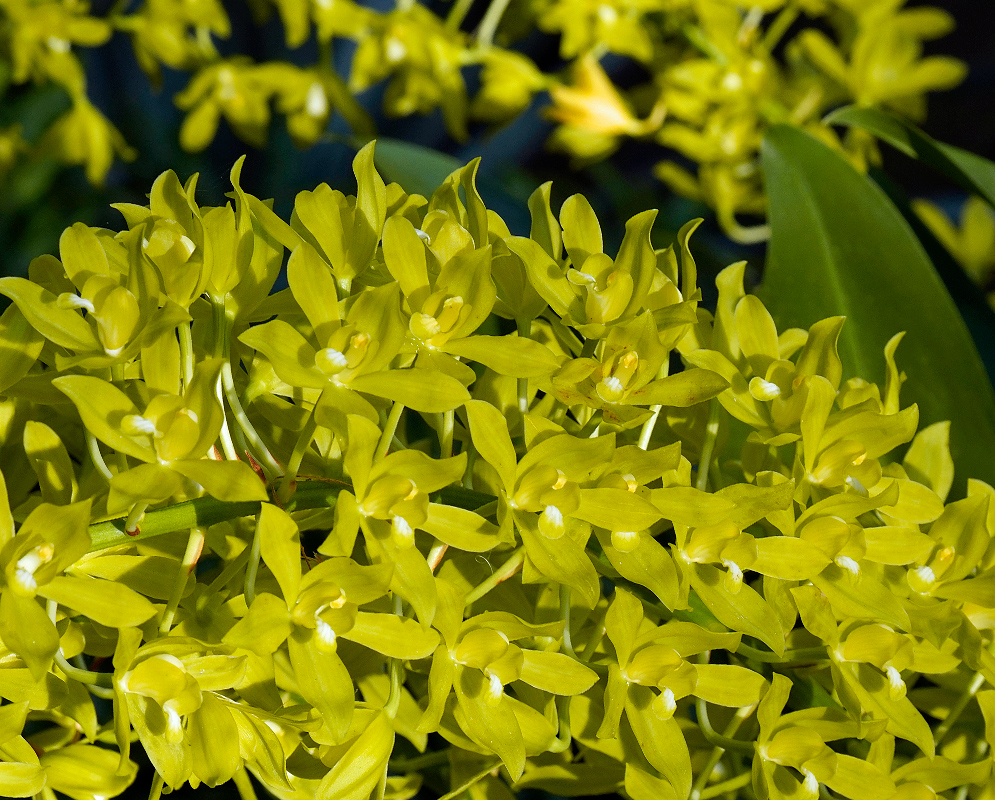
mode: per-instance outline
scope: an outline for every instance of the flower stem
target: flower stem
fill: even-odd
[[[440,443],[441,458],[447,458],[452,456],[453,452],[453,443],[455,419],[455,411],[451,409],[441,414],[441,425],[439,437]]]
[[[484,49],[489,48],[493,43],[493,39],[501,19],[511,0],[491,0],[490,4],[482,19],[477,32],[477,41],[480,47]]]
[[[473,4],[473,0],[456,0],[449,12],[445,20],[445,27],[450,31],[458,31]]]
[[[244,592],[246,605],[251,606],[255,596],[255,582],[257,575],[260,561],[261,551],[261,543],[260,526],[261,512],[257,515],[249,559],[244,579]]]
[[[800,8],[793,3],[785,6],[775,18],[765,33],[762,41],[764,49],[769,53],[774,49],[800,14]]]
[[[938,725],[934,735],[935,743],[939,746],[970,702],[984,684],[984,676],[977,672],[971,681],[951,708],[946,718]]]
[[[441,750],[439,751],[431,751],[415,757],[403,759],[394,759],[389,762],[389,769],[393,772],[403,773],[408,772],[420,772],[427,768],[443,765],[449,762],[449,750]]]
[[[195,358],[193,348],[191,324],[186,323],[182,323],[177,326],[179,344],[182,379],[182,389],[185,391],[192,381],[194,368]]]
[[[517,390],[518,406],[519,410],[523,415],[527,413],[529,409],[528,392],[528,378],[517,378]],[[527,318],[517,319],[518,334],[522,338],[531,338],[532,320]]]
[[[466,595],[464,607],[468,607],[473,603],[480,599],[502,582],[509,579],[522,568],[525,556],[524,547],[518,547],[508,560],[485,580],[473,589]]]
[[[699,697],[696,702],[696,707],[699,725],[703,735],[714,747],[729,751],[729,749],[753,753],[754,743],[750,741],[737,740],[717,733],[711,726],[708,715],[706,702]]]
[[[243,766],[234,773],[233,779],[241,800],[257,800],[257,796],[251,782],[249,776]]]
[[[278,498],[285,503],[293,492],[297,477],[303,458],[311,444],[317,425],[314,414],[313,408],[300,433],[288,463],[278,491]]]
[[[55,662],[64,673],[70,678],[89,687],[113,688],[113,675],[109,673],[100,673],[78,668],[69,663],[59,649],[55,652]]]
[[[190,532],[186,548],[158,628],[159,635],[167,635],[172,626],[174,618],[189,577],[196,565],[202,553],[205,541],[204,531],[200,528],[193,528]]]
[[[708,484],[708,476],[717,436],[720,418],[719,414],[721,406],[716,399],[712,399],[709,418],[706,428],[705,437],[698,466],[696,488],[700,491],[705,491]]]
[[[655,405],[651,407],[651,417],[643,424],[640,434],[637,446],[644,451],[648,449],[657,421],[662,409],[662,405]],[[665,358],[657,374],[656,378],[661,379],[668,376],[669,372],[669,353],[667,358]]]
[[[151,788],[150,789],[148,800],[160,800],[164,783],[164,780],[161,774],[157,771],[154,776]]]
[[[374,457],[374,463],[383,459],[386,455],[399,423],[401,415],[405,407],[401,402],[394,401],[385,424],[385,427],[377,446]]]
[[[715,746],[707,762],[692,787],[689,800],[700,800],[704,796],[705,786],[713,770],[725,752],[725,747]],[[744,720],[753,713],[755,705],[738,709],[724,730],[722,735],[730,739],[734,736]]]
[[[92,462],[99,473],[109,482],[114,476],[107,466],[99,449],[99,444],[97,440],[89,430],[84,428],[84,432],[86,443]]]
[[[198,527],[206,528],[219,522],[257,515],[260,509],[260,502],[231,502],[218,500],[212,497],[202,497],[146,512],[140,531],[131,536],[125,533],[125,518],[116,518],[93,523],[89,527],[91,545],[88,552],[94,552],[159,536]],[[284,507],[289,512],[314,509],[333,509],[340,489],[351,489],[351,484],[344,481],[308,478],[298,482],[296,490]],[[493,496],[468,490],[460,486],[451,486],[440,491],[443,503],[473,510],[494,500]]]
[[[749,785],[752,779],[752,773],[748,771],[728,780],[703,789],[697,796],[698,800],[706,800],[726,794]]]
[[[769,652],[762,651],[741,643],[736,649],[736,653],[745,658],[766,663],[778,664],[793,663],[806,663],[812,661],[828,659],[826,647],[799,648],[794,650],[786,650],[782,656]]]

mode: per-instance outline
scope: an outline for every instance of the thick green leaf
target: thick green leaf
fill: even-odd
[[[838,346],[848,373],[880,383],[884,376],[883,347],[896,332],[908,331],[898,360],[908,376],[905,401],[918,403],[924,425],[951,419],[951,452],[963,475],[976,475],[990,482],[995,481],[995,466],[989,456],[995,446],[995,396],[970,335],[929,260],[903,218],[879,188],[854,170],[843,158],[807,134],[785,125],[771,128],[763,144],[763,161],[769,199],[772,233],[762,295],[780,327],[805,327],[832,314],[847,316]]]
[[[933,139],[907,120],[881,109],[849,106],[834,111],[825,118],[826,123],[858,127],[868,131],[907,155],[917,159],[939,171],[967,190],[985,197],[989,203],[995,205],[995,163],[975,154]]]
[[[464,166],[462,162],[452,156],[418,145],[390,138],[378,137],[374,155],[374,163],[382,175],[389,180],[399,182],[406,191],[429,196],[441,185],[450,174]]]

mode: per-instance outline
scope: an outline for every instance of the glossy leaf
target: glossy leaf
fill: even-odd
[[[847,106],[834,111],[825,118],[826,123],[862,128],[909,156],[918,159],[942,173],[968,191],[984,196],[991,204],[995,205],[995,164],[981,156],[933,139],[909,121],[883,109],[866,107]]]
[[[991,482],[995,477],[989,454],[995,446],[995,395],[967,329],[922,248],[899,213],[879,188],[855,171],[845,160],[806,134],[784,125],[769,130],[763,148],[764,169],[769,196],[772,233],[762,295],[781,327],[807,327],[822,317],[840,313],[848,318],[840,339],[840,353],[849,373],[877,381],[883,376],[881,353],[889,339],[899,331],[908,331],[899,357],[909,378],[905,401],[918,403],[924,424],[951,419],[951,450],[955,460],[968,472]]]

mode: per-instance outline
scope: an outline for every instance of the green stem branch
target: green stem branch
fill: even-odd
[[[173,621],[189,577],[196,565],[202,553],[205,541],[205,532],[199,528],[193,528],[190,532],[185,552],[180,564],[173,586],[161,619],[158,630],[160,635],[167,635],[172,626]]]
[[[752,780],[752,773],[748,771],[728,780],[703,789],[698,796],[698,800],[708,800],[728,793],[733,792],[750,784]]]
[[[709,418],[707,423],[703,445],[697,471],[696,488],[700,491],[705,491],[708,484],[708,476],[716,442],[720,418],[719,414],[721,407],[717,399],[712,399]]]
[[[525,556],[524,547],[519,547],[508,560],[485,580],[467,594],[465,600],[465,608],[481,598],[501,583],[510,578],[522,568]]]
[[[182,389],[185,391],[192,381],[195,361],[195,356],[193,348],[192,333],[191,325],[187,323],[183,323],[177,326],[179,345],[182,382]]]
[[[501,19],[511,0],[491,0],[490,4],[482,19],[477,32],[477,41],[479,46],[483,49],[489,48],[493,43],[493,39]]]
[[[937,727],[934,738],[938,747],[950,731],[970,702],[984,684],[985,680],[981,673],[977,673],[951,708],[948,714]]]
[[[278,493],[279,500],[284,503],[289,499],[293,492],[299,470],[304,457],[310,445],[317,427],[317,423],[312,409],[299,435],[292,453],[287,465],[286,472],[282,479]]]
[[[714,747],[726,750],[734,750],[753,753],[754,749],[754,742],[733,739],[718,733],[712,728],[708,715],[706,702],[699,697],[696,702],[696,707],[699,726],[703,735]]]
[[[140,529],[130,536],[125,530],[126,518],[121,517],[93,523],[89,527],[91,545],[88,552],[94,552],[159,536],[198,527],[206,528],[221,522],[256,515],[260,509],[260,502],[228,502],[209,497],[202,497],[146,512]],[[296,490],[285,505],[287,512],[334,507],[339,491],[352,488],[349,482],[325,479],[305,479],[298,482]],[[469,490],[459,486],[452,486],[440,491],[442,502],[471,510],[476,509],[494,500],[493,496]]]
[[[700,800],[704,795],[705,787],[712,772],[725,752],[725,748],[716,745],[703,769],[699,774],[692,787],[689,800]],[[721,735],[731,740],[741,725],[753,712],[755,705],[738,709]]]
[[[261,554],[261,542],[260,525],[261,513],[257,515],[249,559],[244,580],[244,593],[246,605],[251,606],[255,596],[255,582],[258,572]]]
[[[401,415],[405,407],[401,402],[394,401],[385,424],[385,427],[377,446],[374,457],[374,463],[383,459],[386,455],[398,426]]]
[[[523,415],[527,413],[529,409],[528,390],[528,378],[517,378],[517,390],[518,406],[519,410]],[[521,338],[531,338],[532,323],[531,319],[524,318],[517,320],[518,333]]]

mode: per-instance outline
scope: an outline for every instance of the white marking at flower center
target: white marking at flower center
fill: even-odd
[[[323,87],[320,82],[314,81],[310,85],[306,94],[304,106],[306,113],[313,118],[317,119],[321,118],[327,114],[329,109],[329,103]]]

